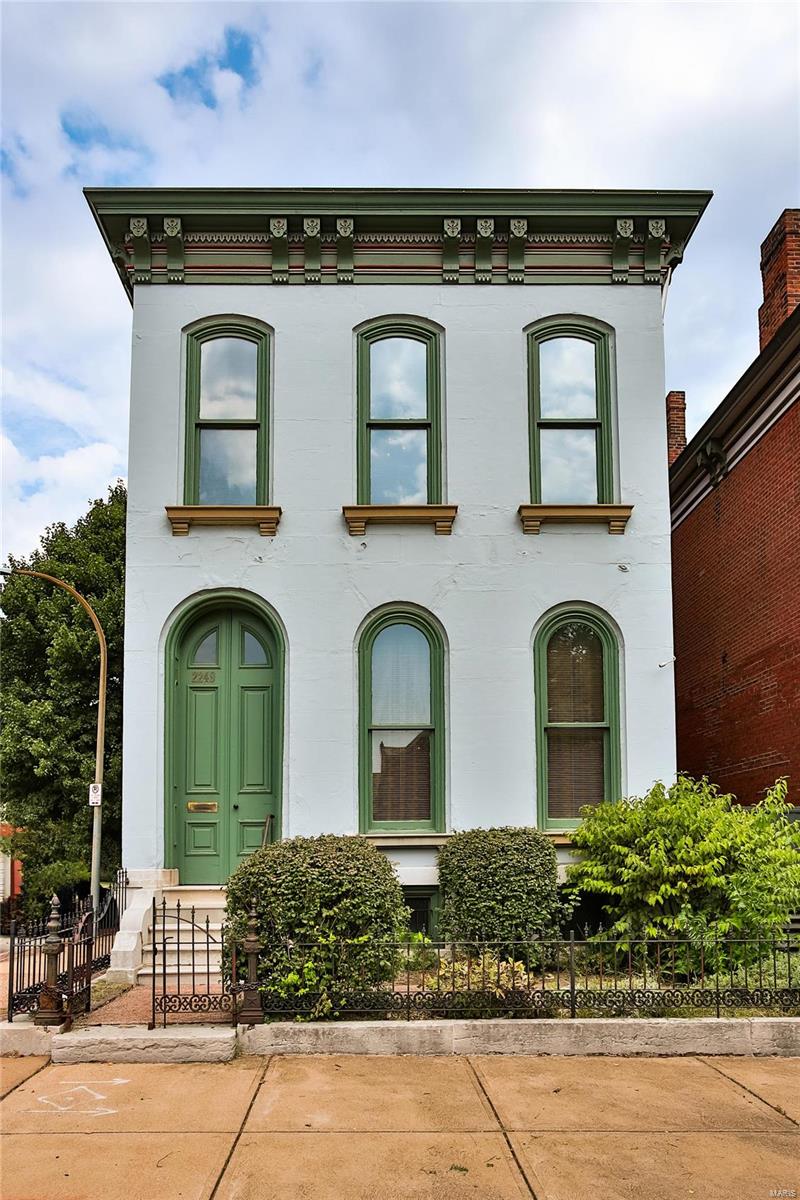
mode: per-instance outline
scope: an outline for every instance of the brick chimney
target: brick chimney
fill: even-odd
[[[666,415],[668,446],[668,463],[670,467],[687,444],[685,422],[686,399],[684,391],[670,391],[666,398]]]
[[[800,302],[800,209],[785,209],[761,246],[761,266],[764,301],[759,310],[760,350],[764,348]]]

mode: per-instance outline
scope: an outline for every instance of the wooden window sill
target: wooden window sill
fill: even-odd
[[[245,506],[231,505],[181,505],[179,506],[166,506],[165,510],[171,525],[173,536],[187,536],[193,525],[235,527],[256,526],[262,536],[272,537],[276,535],[282,512],[281,507],[262,505]]]
[[[457,512],[457,505],[434,504],[420,505],[379,505],[365,504],[343,506],[342,511],[350,536],[364,536],[368,524],[414,525],[419,524],[433,525],[436,534],[450,535]]]
[[[571,847],[573,843],[571,833],[567,831],[547,830],[543,830],[544,836],[548,838],[554,845],[560,846]]]
[[[611,504],[579,505],[521,504],[518,510],[524,534],[538,534],[543,523],[594,524],[606,524],[609,534],[623,535],[627,524],[633,510],[633,505]]]

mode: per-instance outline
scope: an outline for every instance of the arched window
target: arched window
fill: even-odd
[[[385,319],[372,323],[358,334],[357,365],[358,436],[358,503],[384,505],[436,504],[442,501],[440,352],[438,333],[412,318]]]
[[[612,418],[611,413],[611,360],[608,334],[579,318],[560,318],[538,324],[528,335],[530,415],[531,498],[534,504],[585,504],[611,503],[614,499]]]
[[[268,493],[268,409],[269,333],[260,323],[239,317],[211,319],[193,327],[187,334],[186,411],[186,441],[184,503],[192,505],[266,505]]]
[[[400,609],[384,612],[369,624],[359,643],[359,692],[360,824],[362,832],[390,829],[441,831],[444,825],[444,650],[441,637],[434,624],[422,615],[409,610]]]
[[[535,673],[539,819],[541,828],[567,829],[578,825],[582,806],[618,798],[620,791],[620,748],[619,647],[615,634],[602,618],[590,612],[579,609],[554,614],[540,629],[535,640]]]

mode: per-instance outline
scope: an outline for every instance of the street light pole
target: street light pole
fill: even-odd
[[[64,589],[75,598],[89,616],[99,641],[100,657],[97,723],[94,783],[102,786],[103,779],[107,674],[107,643],[101,623],[88,601],[74,588],[63,580],[42,572],[16,567],[13,571],[0,571],[3,576],[22,575],[40,578]],[[91,867],[91,887],[92,903],[95,914],[99,912],[100,864],[102,822],[101,803],[93,807]]]

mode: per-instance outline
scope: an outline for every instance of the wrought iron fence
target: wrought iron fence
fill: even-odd
[[[223,929],[204,938],[204,925],[190,913],[173,921],[164,905],[154,913],[154,928],[159,920],[161,974],[154,968],[152,1022],[169,1015],[219,1011],[235,1022],[308,1019],[392,1019],[517,1017],[522,1018],[659,1015],[721,1015],[750,1011],[800,1014],[800,936],[792,933],[769,939],[710,936],[701,942],[684,939],[617,940],[607,937],[578,938],[536,937],[517,942],[444,943],[418,939],[401,942],[363,940],[273,944],[264,955],[253,913],[245,937],[235,938]],[[218,970],[208,969],[212,947]],[[184,951],[177,947],[184,929]]]
[[[10,926],[7,1019],[12,1022],[15,1015],[32,1012],[39,1023],[60,1023],[89,1008],[91,977],[108,967],[114,938],[127,902],[128,879],[123,868],[116,872],[113,883],[104,891],[99,912],[95,917],[90,896],[78,902],[73,909],[63,910],[57,897],[53,896],[49,916],[33,921],[12,921]]]

